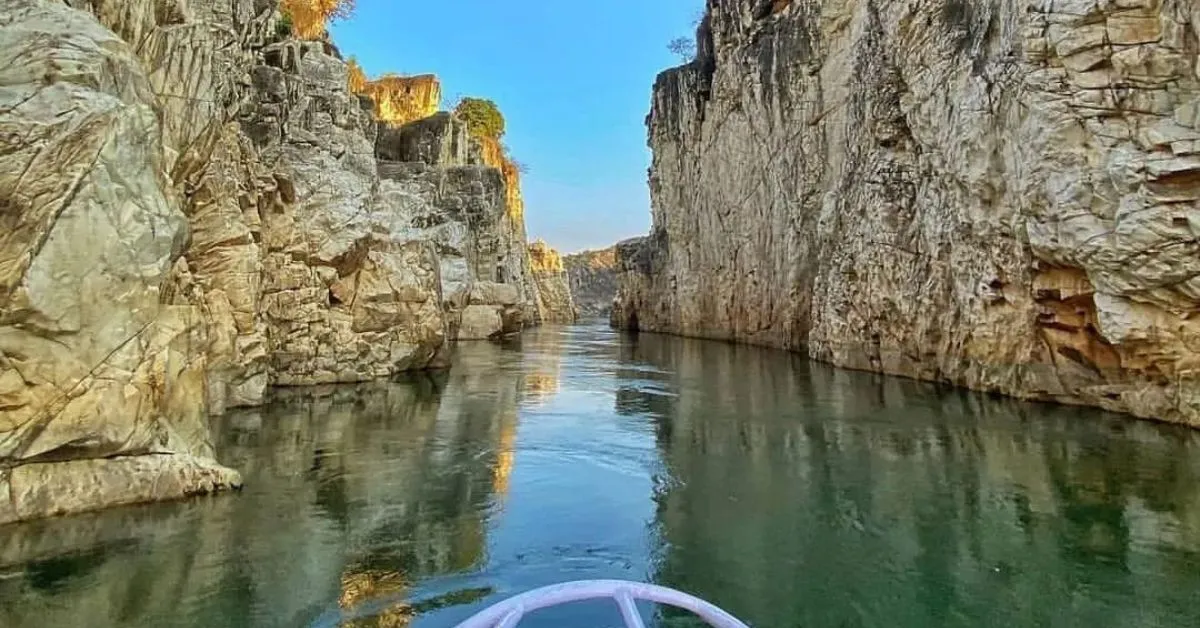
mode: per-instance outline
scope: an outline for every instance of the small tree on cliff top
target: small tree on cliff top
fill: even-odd
[[[496,104],[492,100],[467,97],[461,100],[455,109],[455,114],[467,124],[471,133],[479,137],[485,137],[498,140],[505,133],[505,121]]]
[[[680,57],[681,61],[686,62],[692,60],[696,54],[696,44],[694,39],[687,37],[679,37],[670,41],[667,47],[670,52]]]

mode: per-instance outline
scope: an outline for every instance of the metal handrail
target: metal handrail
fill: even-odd
[[[669,605],[691,611],[715,628],[749,628],[746,624],[715,605],[680,591],[652,584],[618,580],[585,580],[547,586],[518,595],[487,608],[459,624],[456,628],[512,628],[529,612],[570,602],[607,598],[615,600],[619,607],[627,628],[645,628],[635,604],[639,600]]]

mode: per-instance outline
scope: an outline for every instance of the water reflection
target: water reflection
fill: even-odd
[[[582,578],[646,579],[690,591],[725,606],[757,626],[1200,626],[1200,435],[1075,409],[1023,404],[906,381],[826,368],[784,353],[652,335],[622,336],[598,326],[542,328],[507,344],[463,343],[449,374],[362,386],[281,392],[269,409],[228,415],[217,422],[220,456],[249,479],[243,493],[0,528],[0,626],[448,627],[492,602],[538,586]],[[618,625],[619,616],[611,604],[595,603],[537,614],[521,626]],[[660,625],[695,625],[677,614],[663,613]]]
[[[1016,403],[894,379],[811,366],[792,357],[714,343],[691,343],[643,334],[629,349],[630,361],[650,363],[671,374],[667,387],[680,393],[669,399],[655,390],[627,387],[615,405],[656,413],[658,441],[675,482],[658,496],[658,524],[666,546],[655,579],[715,599],[761,626],[1198,626],[1200,611],[1193,599],[1200,586],[1200,446],[1196,433],[1130,422],[1091,411]]]
[[[393,603],[376,614],[350,623],[356,626],[400,626],[408,624],[412,612],[403,602],[413,582],[478,566],[486,557],[485,529],[490,514],[504,418],[514,416],[517,391],[511,378],[478,373],[451,373],[448,377],[284,393],[267,411],[234,413],[221,419],[219,449],[223,460],[243,470],[249,482],[243,494],[116,511],[13,528],[0,545],[0,573],[8,572],[0,582],[0,626],[297,626],[339,622],[339,610],[352,616],[362,603]]]

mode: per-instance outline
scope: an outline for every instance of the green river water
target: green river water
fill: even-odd
[[[578,579],[617,578],[657,582],[709,599],[757,627],[1200,627],[1200,434],[1081,409],[1030,404],[814,364],[789,353],[647,334],[629,337],[596,324],[534,330],[507,344],[463,343],[451,371],[391,383],[283,392],[265,409],[235,412],[214,420],[220,459],[242,471],[248,485],[242,492],[0,528],[0,624],[3,628],[452,626],[487,605],[537,586]],[[620,626],[615,605],[598,601],[531,614],[521,626]],[[687,617],[646,609],[649,621],[662,626],[694,625]]]

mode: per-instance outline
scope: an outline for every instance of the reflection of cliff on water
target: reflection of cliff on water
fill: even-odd
[[[1200,591],[1200,475],[1196,452],[1200,435],[1100,415],[1095,411],[1027,404],[814,365],[784,353],[643,334],[625,342],[623,362],[660,367],[618,395],[617,411],[646,412],[657,420],[659,445],[674,482],[660,492],[657,531],[664,545],[656,579],[721,602],[758,626],[897,626],[1137,626],[1200,625],[1194,592]]]
[[[526,405],[544,405],[558,392],[562,375],[562,360],[567,349],[566,340],[571,337],[567,328],[554,325],[548,325],[527,331],[519,341],[522,349],[522,359],[524,366],[522,386],[522,403]]]
[[[457,370],[434,379],[421,376],[410,381],[281,393],[266,410],[235,413],[220,418],[218,447],[222,461],[243,470],[248,487],[240,494],[128,509],[6,528],[0,546],[0,627],[142,625],[301,626],[373,603],[381,607],[372,616],[355,618],[354,626],[405,626],[413,611],[402,601],[408,586],[420,578],[469,570],[485,559],[487,519],[494,508],[493,497],[505,424],[514,420],[518,380],[493,369],[483,373]]]

